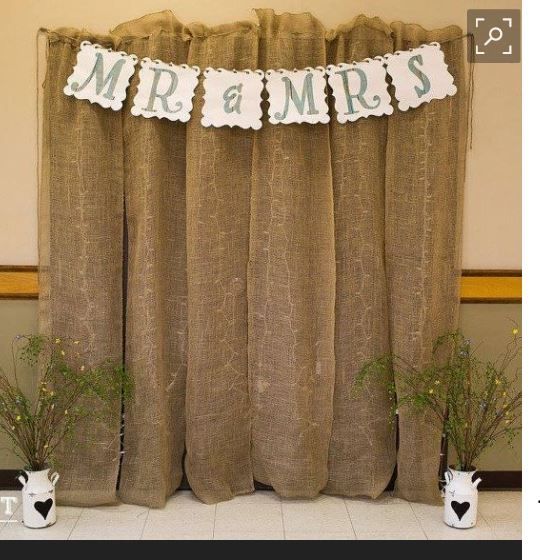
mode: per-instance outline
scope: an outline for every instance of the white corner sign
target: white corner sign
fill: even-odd
[[[121,109],[126,93],[130,78],[134,73],[138,58],[134,55],[129,55],[124,52],[117,52],[83,40],[77,55],[77,62],[72,73],[69,77],[63,91],[68,96],[74,96],[78,99],[88,100],[92,103],[97,103],[103,107],[115,110]]]
[[[320,67],[289,71],[283,69],[277,70],[268,70],[265,75],[267,80],[266,87],[269,94],[269,120],[271,124],[308,123],[312,124],[329,122],[328,108],[325,90],[326,83],[325,76],[325,69]]]
[[[202,110],[202,125],[206,127],[238,126],[244,129],[260,129],[262,125],[261,95],[263,87],[263,80],[264,73],[260,70],[243,70],[243,71],[207,68],[204,72],[204,104]]]
[[[200,71],[197,66],[177,65],[147,58],[140,60],[139,82],[137,91],[131,109],[131,113],[136,116],[164,118],[173,121],[188,122],[193,106],[192,102]]]
[[[329,65],[327,68],[328,80],[335,102],[335,107],[338,122],[342,124],[371,116],[392,115],[393,109],[386,79],[386,72],[383,59],[378,59],[366,59],[361,62],[354,62],[350,64]]]
[[[450,73],[444,59],[444,54],[439,44],[434,42],[406,51],[398,51],[392,54],[385,55],[386,67],[395,88],[395,96],[398,101],[398,108],[402,111],[417,107],[423,103],[427,103],[434,99],[440,99],[454,95],[457,91],[457,87],[453,84],[454,78]]]

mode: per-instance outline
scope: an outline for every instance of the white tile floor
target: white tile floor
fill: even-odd
[[[129,539],[190,539],[209,540],[214,539],[259,540],[292,539],[313,540],[420,539],[521,539],[521,492],[481,492],[477,528],[462,530],[448,528],[442,521],[442,507],[412,504],[386,494],[376,501],[322,496],[314,500],[283,500],[272,492],[260,492],[211,506],[203,504],[189,492],[179,492],[169,500],[165,509],[156,510],[130,505],[89,508],[58,507],[58,522],[45,530],[26,529],[20,521],[22,513],[20,506],[14,513],[10,523],[0,522],[0,540],[43,539],[70,540],[83,539]],[[20,496],[18,492],[3,492],[0,494]]]

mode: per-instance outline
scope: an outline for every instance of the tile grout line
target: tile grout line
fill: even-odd
[[[490,529],[492,533],[495,540],[506,540],[505,538],[498,535],[497,529],[503,529],[504,525],[509,521],[495,521],[497,520],[490,521],[488,517],[484,516],[479,507],[478,511],[478,515],[482,518]],[[521,510],[522,504],[522,494],[519,490],[519,492],[501,492],[503,493],[495,492],[484,492],[484,495],[489,494],[502,494],[504,497],[508,494],[516,494],[516,502],[519,506],[520,511]],[[512,523],[517,523],[519,526],[520,541],[522,538],[522,519],[521,517],[518,519],[510,519],[509,522]],[[482,509],[491,507],[484,502]]]
[[[345,504],[346,509],[348,516],[353,532],[354,536],[355,536],[355,540],[359,540],[353,523],[352,520],[348,506],[348,504],[347,500],[343,499]]]
[[[286,537],[285,526],[284,521],[283,502],[281,496],[278,496],[280,501],[281,518],[282,522],[283,538],[283,540],[287,540]]]
[[[66,541],[71,539],[73,532],[78,524],[83,512],[83,509],[85,508],[80,508],[80,510],[79,514],[76,519],[66,539]]]
[[[497,540],[496,534],[494,528],[488,520],[478,511],[477,514],[477,521],[482,520],[483,520],[491,533],[492,537],[493,540]]]
[[[413,507],[412,507],[411,503],[407,502],[410,509],[413,515],[421,529],[422,532],[426,538],[426,540],[431,540],[427,534],[421,521],[416,514]]]
[[[150,508],[147,508],[147,512],[142,529],[138,540],[142,540],[149,516],[150,510]]]
[[[215,531],[217,512],[217,504],[214,504],[214,510],[213,525],[212,536],[212,540],[215,540]]]

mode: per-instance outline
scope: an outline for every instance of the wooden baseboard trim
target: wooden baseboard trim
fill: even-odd
[[[21,471],[19,470],[4,469],[0,469],[0,494],[2,490],[20,490],[21,486],[17,478]]]
[[[522,471],[479,471],[477,476],[483,479],[479,486],[479,490],[521,490],[522,486]]]
[[[522,303],[522,275],[520,270],[463,270],[460,289],[461,303]],[[37,299],[39,295],[39,288],[37,266],[22,266],[0,265],[0,299]]]
[[[478,476],[483,479],[479,486],[479,490],[518,490],[522,488],[522,471],[479,471]],[[18,470],[0,470],[0,492],[3,490],[20,490],[20,484],[16,478],[21,472]],[[255,481],[255,490],[273,490],[270,486]],[[190,490],[189,484],[186,478],[184,477],[180,486],[180,490]],[[394,476],[387,489],[390,490],[393,488]]]

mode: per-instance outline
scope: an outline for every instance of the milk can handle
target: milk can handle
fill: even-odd
[[[56,486],[57,483],[59,478],[59,474],[56,472],[52,474],[51,478],[51,482],[53,486]]]
[[[450,483],[452,477],[450,473],[447,471],[444,472],[444,476],[445,482],[446,484],[442,486],[441,491],[441,495],[444,499],[445,496],[447,487]]]

